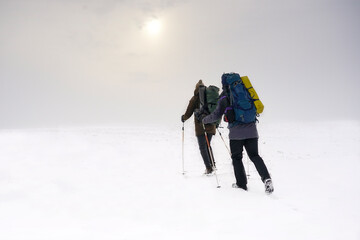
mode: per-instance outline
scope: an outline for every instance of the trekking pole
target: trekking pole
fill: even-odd
[[[185,174],[184,163],[184,123],[183,121],[182,132],[182,172],[183,176]]]
[[[231,154],[232,155],[230,150],[225,141],[222,135],[222,134],[218,128],[217,129],[221,138],[224,143],[225,146],[229,153],[229,154],[231,158]]]
[[[249,167],[250,165],[250,159],[248,155],[246,153],[247,157],[247,174],[246,175],[248,180],[250,177]]]
[[[215,174],[217,184],[217,188],[220,188],[221,186],[220,187],[216,171],[217,169],[213,166],[215,166],[214,158],[213,157],[212,149],[205,130],[205,126],[206,125],[202,124],[204,130],[204,134],[206,139],[209,155],[212,163],[213,168],[214,167],[213,171],[214,169],[214,176]]]

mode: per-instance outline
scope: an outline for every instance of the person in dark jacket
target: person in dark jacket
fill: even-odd
[[[194,116],[195,128],[195,133],[197,138],[200,151],[202,157],[206,168],[205,174],[210,174],[214,171],[214,167],[210,157],[209,151],[207,145],[205,134],[206,134],[210,145],[212,137],[216,132],[216,124],[205,124],[205,130],[202,122],[198,118]],[[199,80],[195,87],[194,96],[190,100],[186,110],[185,114],[181,116],[181,121],[184,122],[187,120],[200,109],[199,88],[203,84],[202,80]]]
[[[242,160],[244,146],[250,159],[254,164],[258,173],[261,177],[261,179],[265,185],[265,189],[266,193],[270,193],[274,191],[274,189],[270,175],[266,166],[263,160],[258,153],[258,140],[259,136],[257,131],[256,122],[246,123],[234,122],[228,124],[231,154],[231,155],[236,181],[232,186],[235,188],[239,188],[247,190],[247,180],[244,166]],[[225,109],[230,106],[230,92],[227,82],[223,79],[222,84],[223,91],[220,96],[217,107],[214,112],[202,119],[203,124],[213,123],[220,119],[225,112]]]

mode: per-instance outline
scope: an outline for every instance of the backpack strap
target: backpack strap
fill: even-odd
[[[204,98],[206,98],[205,94],[206,94],[205,90],[206,92],[206,87],[204,85],[200,85],[199,88],[199,95],[200,105],[200,109],[204,107],[206,103],[206,99]]]

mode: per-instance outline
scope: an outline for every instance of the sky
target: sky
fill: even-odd
[[[0,128],[11,128],[137,124],[180,124],[180,117],[184,112],[198,80],[202,79],[206,85],[220,86],[220,78],[223,72],[235,72],[249,76],[265,107],[262,118],[267,121],[289,121],[360,120],[359,96],[360,34],[360,2],[355,0],[308,0],[296,1],[274,0],[193,0],[175,1],[157,0],[35,0],[31,1],[13,0],[0,0]]]

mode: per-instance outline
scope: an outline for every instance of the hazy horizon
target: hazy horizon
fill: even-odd
[[[360,120],[359,98],[360,32],[360,2],[352,0],[287,1],[283,0],[265,1],[236,0],[212,1],[199,0],[193,1],[108,0],[102,1],[48,1],[42,0],[28,1],[16,0],[8,1],[0,0],[0,112],[0,128],[40,127],[124,124],[133,122],[137,124],[154,123],[174,124],[179,122],[198,80],[202,79],[206,85],[220,86],[220,78],[223,72],[238,72],[249,77],[265,106],[264,119],[268,121],[308,120]],[[159,25],[152,29],[148,26],[154,19]]]

